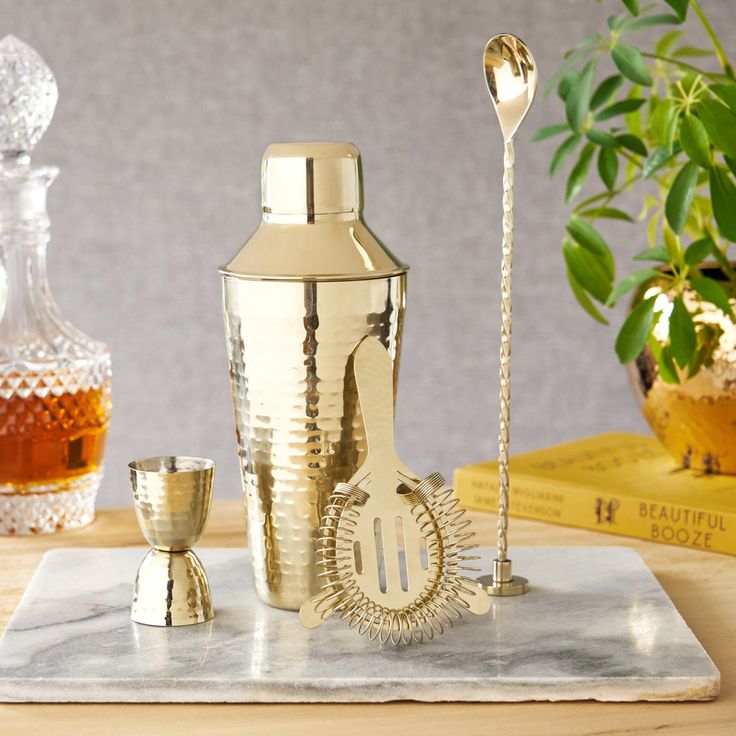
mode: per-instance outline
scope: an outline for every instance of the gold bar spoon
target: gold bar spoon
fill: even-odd
[[[512,575],[511,561],[508,557],[509,453],[510,411],[510,366],[512,317],[511,280],[513,237],[513,171],[514,157],[513,138],[529,109],[536,94],[538,75],[537,66],[530,51],[521,39],[510,34],[500,34],[491,38],[485,46],[483,61],[487,86],[501,127],[504,143],[502,275],[502,309],[500,365],[499,500],[497,539],[497,554],[491,575],[482,576],[479,581],[491,596],[511,596],[526,593],[529,581],[522,577]]]

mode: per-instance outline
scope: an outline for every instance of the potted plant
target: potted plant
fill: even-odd
[[[551,158],[550,175],[557,176],[568,166],[564,201],[572,207],[562,245],[570,286],[581,307],[597,322],[608,324],[604,313],[628,295],[634,299],[614,344],[620,362],[628,364],[645,415],[653,430],[683,465],[713,472],[736,472],[736,330],[735,321],[736,273],[730,262],[729,248],[736,239],[736,83],[732,66],[715,31],[697,0],[659,0],[644,7],[636,0],[621,0],[620,12],[607,19],[607,32],[590,34],[565,54],[565,62],[547,85],[564,103],[565,121],[542,128],[534,136],[536,140],[563,136]],[[614,254],[604,235],[607,219],[629,223],[643,247],[620,278]],[[713,48],[701,48],[688,43],[685,23],[700,22]],[[652,49],[636,47],[636,31],[657,26],[663,31]],[[639,195],[641,207],[634,213],[620,202],[631,202],[630,190]]]

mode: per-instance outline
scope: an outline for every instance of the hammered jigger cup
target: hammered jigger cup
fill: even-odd
[[[204,568],[192,549],[204,531],[211,507],[215,462],[203,458],[172,456],[163,456],[134,461],[129,465],[136,515],[143,534],[152,547],[140,565],[136,579],[130,617],[134,622],[157,626],[177,626],[205,622],[213,617],[209,586]]]

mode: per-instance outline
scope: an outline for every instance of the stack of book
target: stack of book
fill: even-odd
[[[654,437],[623,433],[610,433],[515,456],[510,461],[511,492],[510,515],[682,546],[736,555],[736,476],[714,475],[676,468],[674,461]],[[496,511],[498,502],[498,463],[488,462],[456,469],[454,481],[455,490],[463,506],[474,509]]]

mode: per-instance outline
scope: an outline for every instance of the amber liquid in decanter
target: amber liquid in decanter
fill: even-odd
[[[109,348],[103,343],[93,339],[66,320],[52,296],[46,272],[46,252],[50,237],[50,222],[46,206],[47,190],[59,171],[55,167],[31,165],[31,152],[51,121],[58,93],[54,75],[36,51],[10,35],[0,40],[0,169],[0,535],[43,534],[82,527],[94,520],[96,495],[103,476],[104,449],[111,407],[111,372]]]
[[[13,485],[15,493],[21,494],[42,483],[61,488],[78,477],[98,471],[102,467],[110,410],[110,384],[95,388],[41,397],[33,394],[24,399],[16,395],[8,399],[0,398],[0,465],[4,481]]]

